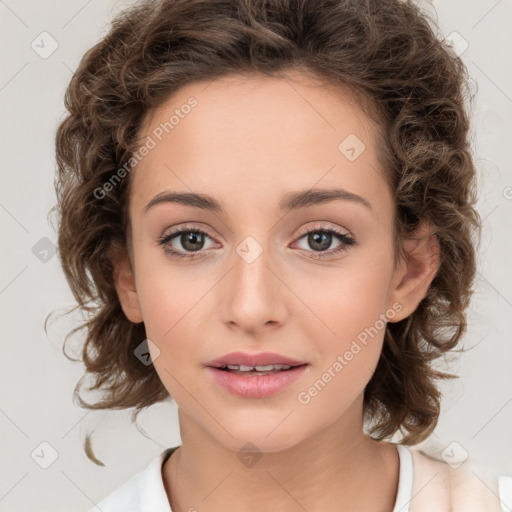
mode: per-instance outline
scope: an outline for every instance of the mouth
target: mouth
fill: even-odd
[[[243,372],[258,371],[266,372],[271,371],[285,371],[290,369],[290,368],[307,364],[307,361],[293,359],[289,357],[276,353],[270,352],[263,352],[254,354],[243,352],[232,352],[206,363],[205,366],[222,369],[226,371],[241,371]]]
[[[289,371],[299,366],[304,366],[307,364],[295,365],[286,365],[282,364],[264,365],[251,366],[232,364],[228,364],[230,365],[214,366],[212,367],[222,371],[230,372],[234,374],[246,376],[269,375],[281,372]]]
[[[238,352],[223,356],[206,364],[206,369],[215,382],[230,393],[243,398],[264,398],[273,395],[286,388],[305,374],[309,363],[293,359],[274,353],[251,354]]]

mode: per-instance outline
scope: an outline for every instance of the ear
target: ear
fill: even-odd
[[[123,310],[127,318],[133,323],[139,323],[143,321],[142,313],[140,307],[135,282],[135,278],[131,263],[127,254],[117,251],[111,258],[114,268],[113,276],[117,294]]]
[[[404,254],[396,268],[391,285],[390,299],[392,303],[398,303],[403,307],[389,322],[398,322],[413,313],[421,301],[426,295],[431,283],[439,269],[440,261],[440,249],[438,240],[432,229],[426,226],[421,226],[414,234],[403,241]]]

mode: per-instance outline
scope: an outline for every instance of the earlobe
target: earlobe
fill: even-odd
[[[122,254],[118,253],[111,258],[114,266],[113,277],[117,294],[123,310],[127,318],[133,323],[139,323],[143,321],[142,314],[140,307],[135,281],[135,277],[129,259],[125,253]]]
[[[438,239],[433,230],[422,227],[403,242],[405,255],[398,266],[393,279],[391,296],[394,302],[400,303],[402,308],[399,314],[388,321],[397,322],[412,314],[426,294],[439,268],[440,262],[440,249]]]

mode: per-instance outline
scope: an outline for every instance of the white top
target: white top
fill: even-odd
[[[164,450],[143,470],[133,476],[125,483],[110,493],[87,512],[172,512],[164,486],[162,474],[162,466],[178,446]],[[434,476],[440,475],[439,466],[440,462],[436,462],[431,466],[428,458],[416,451],[412,452],[409,448],[403,445],[396,445],[399,456],[399,476],[398,489],[395,504],[392,512],[409,512],[422,511],[421,502],[410,509],[412,499],[421,492],[424,497],[428,498],[428,485],[421,483],[421,488],[413,490],[419,483],[415,481],[415,469],[421,469],[421,476],[426,475],[425,468],[431,469]],[[498,492],[494,492],[498,504],[501,500],[501,508],[494,503],[494,510],[501,512],[512,512],[512,476],[498,476],[497,481]],[[466,505],[460,512],[490,512],[491,508],[481,508],[477,505],[469,511]],[[451,508],[437,509],[436,512],[448,512]],[[450,507],[460,501],[452,499],[450,503]],[[430,499],[426,499],[427,503],[434,503]],[[475,499],[471,498],[471,503],[475,503]],[[431,496],[434,501],[438,496]],[[455,472],[448,468],[447,472]],[[453,511],[459,511],[457,506]]]

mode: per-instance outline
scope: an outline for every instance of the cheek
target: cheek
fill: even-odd
[[[178,268],[162,259],[153,259],[152,263],[141,259],[141,269],[138,275],[137,289],[146,331],[146,336],[154,344],[150,352],[155,369],[171,396],[179,403],[190,399],[189,392],[199,397],[202,391],[196,378],[191,376],[191,370],[199,370],[204,362],[201,357],[203,344],[214,337],[213,332],[208,332],[208,327],[212,327],[215,317],[214,295],[219,292],[214,288],[220,284],[218,277],[206,268],[200,273],[191,266]],[[183,385],[188,392],[184,391]]]
[[[139,240],[139,245],[136,250],[135,258],[136,264],[136,283],[139,302],[142,312],[148,338],[158,340],[159,344],[169,344],[176,336],[176,332],[183,328],[184,324],[194,324],[194,317],[202,308],[201,299],[212,286],[214,277],[205,272],[200,275],[194,270],[193,266],[182,266],[169,260],[161,247],[151,247],[147,240]]]
[[[315,340],[315,356],[310,377],[305,380],[297,396],[297,401],[303,413],[323,417],[327,423],[333,421],[345,412],[363,392],[374,372],[381,354],[386,323],[380,316],[386,312],[382,308],[383,302],[373,288],[366,289],[360,284],[352,289],[347,286],[347,291],[353,290],[352,294],[332,296],[332,301],[324,315],[332,331],[323,336],[314,336],[314,332],[309,331],[309,339]]]
[[[189,279],[184,280],[184,276],[160,266],[160,271],[147,271],[144,281],[139,290],[140,299],[147,336],[154,344],[149,344],[152,361],[161,381],[173,399],[179,404],[186,403],[190,398],[190,393],[194,396],[201,396],[201,390],[190,371],[193,366],[199,368],[199,362],[197,355],[200,351],[199,323],[197,319],[203,305],[200,299],[210,288],[198,282],[191,283]]]
[[[303,327],[310,332],[310,338],[315,339],[314,332],[318,333],[320,328],[322,333],[320,346],[329,353],[334,349],[341,349],[354,338],[364,338],[364,332],[375,327],[382,331],[384,327],[382,317],[386,312],[389,296],[389,287],[392,270],[392,259],[367,257],[358,254],[356,258],[347,259],[343,266],[322,275],[316,275],[302,280],[301,289],[304,302],[312,315],[305,315]]]
[[[202,309],[203,305],[201,299],[206,293],[210,287],[203,282],[195,282],[192,273],[185,279],[177,274],[169,275],[164,271],[158,276],[149,276],[142,286],[138,290],[146,330],[147,338],[158,340],[158,344],[167,347],[171,346],[179,352],[181,344],[173,343],[177,339],[187,339],[187,347],[197,334],[198,324],[196,320]]]
[[[310,390],[304,389],[306,402],[314,397],[319,406],[327,406],[329,400],[334,400],[343,408],[342,402],[346,401],[346,405],[362,392],[373,373],[380,357],[386,325],[387,301],[392,268],[392,259],[383,257],[381,252],[381,258],[376,258],[370,254],[367,258],[362,255],[352,261],[347,260],[346,265],[322,280],[314,279],[304,283],[303,289],[308,291],[307,305],[314,315],[304,315],[302,322],[302,330],[307,333],[306,338],[314,343],[314,372],[307,384],[315,387]]]

